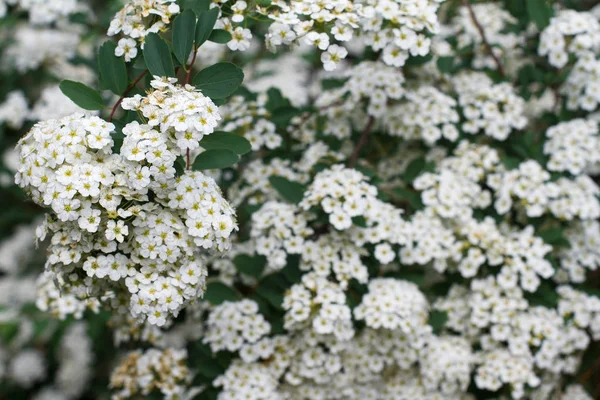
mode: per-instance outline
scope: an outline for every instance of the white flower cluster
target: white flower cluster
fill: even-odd
[[[580,175],[574,179],[562,178],[552,183],[550,174],[537,161],[530,160],[520,164],[518,169],[493,174],[488,177],[487,183],[495,192],[496,199],[494,205],[498,213],[505,214],[513,207],[513,198],[518,199],[521,205],[525,208],[528,217],[537,217],[549,212],[560,219],[571,220],[575,218],[584,219],[592,219],[600,217],[600,203],[598,197],[600,189],[596,183],[587,175]]]
[[[199,141],[206,135],[211,135],[221,118],[219,111],[210,98],[205,96],[191,85],[181,86],[176,84],[177,78],[163,78],[155,77],[151,84],[154,89],[145,96],[137,95],[122,101],[122,109],[140,111],[147,120],[147,128],[142,128],[141,137],[142,139],[146,130],[150,131],[155,128],[160,128],[159,132],[151,133],[157,136],[162,135],[168,147],[178,147],[182,152],[200,147]],[[149,161],[163,158],[162,153],[152,158],[152,142],[160,149],[166,150],[165,143],[155,143],[150,135],[148,141],[138,145],[133,150],[139,149],[138,153],[132,154],[128,153],[128,159],[134,161],[140,161],[147,155]]]
[[[80,41],[79,33],[75,32],[58,30],[46,28],[38,28],[26,25],[19,25],[12,34],[11,41],[5,52],[3,60],[8,65],[14,66],[21,74],[35,69],[44,63],[52,64],[64,59],[72,59],[76,54],[76,49]]]
[[[329,217],[329,221],[335,229],[342,231],[351,227],[353,223],[352,218],[366,215],[368,208],[372,202],[376,201],[377,189],[368,183],[366,177],[357,170],[346,168],[342,164],[338,164],[317,174],[305,194],[299,206],[307,211],[312,207],[320,207]]]
[[[524,129],[528,121],[524,115],[525,109],[525,101],[516,94],[511,84],[507,83],[494,84],[488,76],[479,72],[461,73],[453,79],[453,84],[458,96],[458,102],[462,109],[462,113],[466,120],[462,125],[462,131],[471,134],[476,134],[482,131],[486,135],[501,141],[506,140],[513,131]]]
[[[287,254],[301,254],[303,250],[306,238],[312,234],[313,230],[308,227],[308,216],[304,213],[300,213],[297,207],[292,205],[271,201],[264,204],[261,208],[252,215],[252,229],[250,234],[255,239],[255,243],[254,247],[257,254],[266,256],[269,269],[279,270],[286,265],[287,258]]]
[[[26,97],[21,91],[15,91],[8,93],[4,102],[0,104],[0,124],[5,123],[9,127],[13,129],[19,129],[22,127],[28,113],[29,109]]]
[[[575,224],[565,231],[565,236],[570,243],[570,247],[560,251],[560,263],[561,269],[557,273],[556,279],[562,281],[580,283],[584,282],[586,278],[586,272],[590,270],[594,271],[600,267],[600,222],[593,220],[585,220]]]
[[[354,334],[351,318],[351,310],[346,304],[346,297],[343,289],[338,285],[314,273],[309,273],[303,276],[301,283],[293,285],[286,294],[282,306],[286,310],[285,319],[285,328],[291,330],[300,330],[309,327],[318,335],[332,335],[341,340],[349,340]]]
[[[223,198],[214,180],[197,172],[186,171],[184,175],[175,178],[174,162],[177,154],[194,147],[193,141],[178,139],[177,123],[170,119],[185,117],[205,119],[212,109],[211,124],[216,124],[217,110],[207,98],[189,88],[180,90],[165,82],[165,91],[156,90],[148,95],[150,100],[138,98],[127,102],[138,104],[147,115],[153,112],[163,115],[159,127],[132,122],[123,129],[125,136],[120,154],[112,154],[113,140],[111,136],[114,126],[97,117],[84,117],[78,114],[58,120],[52,120],[38,124],[19,142],[22,159],[16,180],[38,204],[51,207],[55,216],[47,220],[43,227],[52,233],[48,266],[57,276],[57,281],[82,300],[94,298],[110,303],[109,297],[115,295],[130,303],[129,309],[133,316],[160,326],[187,304],[203,294],[206,272],[199,249],[227,250],[230,246],[228,238],[237,227],[233,210]],[[169,113],[160,113],[160,108],[152,104],[161,93],[164,103],[176,104]],[[197,141],[207,130],[200,121],[199,126],[184,127]],[[45,307],[53,307],[52,295],[49,291]],[[58,310],[59,315],[66,315],[70,310]],[[172,94],[179,103],[170,103]]]
[[[378,329],[382,328],[393,330],[397,329],[412,337],[421,335],[430,328],[427,324],[429,305],[426,299],[415,284],[410,282],[392,279],[378,278],[370,280],[368,287],[369,292],[364,296],[361,303],[354,310],[354,314],[357,320],[364,320],[366,325],[371,328]]]
[[[264,147],[271,150],[275,149],[281,146],[282,142],[282,137],[277,133],[275,124],[268,119],[270,115],[265,106],[268,99],[266,94],[260,94],[255,102],[247,100],[242,96],[232,96],[227,103],[218,109],[223,120],[221,126],[224,131],[239,133],[251,143],[253,151],[257,151]]]
[[[326,71],[334,70],[347,53],[346,49],[332,42],[349,42],[355,35],[365,35],[365,43],[376,51],[383,50],[383,59],[386,64],[396,67],[403,66],[410,55],[415,56],[423,56],[428,55],[431,41],[423,32],[427,31],[436,33],[439,28],[436,11],[441,1],[435,0],[412,0],[406,4],[393,0],[380,1],[370,0],[359,1],[339,0],[316,3],[310,0],[294,1],[290,6],[284,2],[273,3],[279,8],[278,12],[269,11],[268,16],[275,22],[270,25],[266,39],[268,47],[273,49],[281,45],[289,45],[300,40],[323,51],[321,58]],[[321,20],[329,22],[326,29],[319,28]]]
[[[112,374],[110,378],[110,386],[117,390],[112,396],[112,400],[121,400],[146,396],[155,390],[159,390],[166,399],[177,399],[182,398],[191,379],[191,374],[186,365],[188,351],[169,348],[162,350],[152,348],[144,352],[136,351],[127,354]]]
[[[423,86],[414,91],[408,91],[405,96],[408,103],[397,105],[391,113],[386,114],[386,129],[392,135],[401,137],[407,140],[423,140],[427,145],[432,145],[443,138],[453,142],[458,139],[459,133],[456,125],[459,121],[459,115],[456,109],[457,101],[432,86]]]
[[[259,312],[257,303],[251,300],[246,299],[238,302],[225,301],[210,312],[207,324],[207,330],[202,340],[210,345],[213,352],[224,350],[232,352],[239,351],[242,358],[245,362],[253,362],[259,358],[269,358],[269,347],[264,350],[265,342],[260,340],[271,331],[271,326]]]
[[[485,177],[500,168],[500,159],[496,150],[487,146],[471,144],[463,140],[454,151],[454,156],[448,157],[442,160],[435,173],[423,173],[413,183],[415,189],[422,191],[421,197],[424,204],[441,217],[446,218],[465,218],[470,216],[475,208],[484,208],[491,204],[492,197],[490,191],[484,188],[482,184]]]
[[[587,168],[600,163],[600,139],[598,125],[596,121],[580,119],[575,119],[568,122],[561,123],[550,128],[546,132],[547,140],[544,145],[544,153],[549,155],[550,159],[547,166],[550,171],[567,171],[574,175],[579,175]]]
[[[269,372],[267,368],[260,364],[247,364],[236,359],[223,375],[219,376],[214,382],[214,386],[223,388],[218,398],[220,400],[236,400],[244,398],[249,398],[257,400],[282,400],[283,398],[277,391],[278,381]]]
[[[45,25],[53,23],[60,19],[75,13],[80,5],[77,0],[3,0],[2,3],[6,2],[6,4],[15,6],[22,10],[27,11],[29,16],[29,22],[34,25]],[[0,19],[3,15],[2,10],[2,4],[0,4]]]
[[[600,50],[600,23],[594,15],[588,12],[578,12],[574,10],[561,10],[550,20],[550,24],[545,28],[541,34],[538,50],[539,55],[548,57],[549,64],[557,68],[563,68],[569,61],[569,55],[574,55],[578,58]]]
[[[517,19],[504,9],[500,3],[490,2],[492,3],[480,3],[471,5],[475,18],[485,32],[485,39],[490,46],[495,56],[501,59],[505,56],[509,56],[511,62],[520,54],[519,48],[525,42],[523,37],[509,31],[508,27],[516,23]],[[472,64],[474,69],[489,69],[496,70],[498,67],[484,42],[478,27],[475,23],[468,7],[462,6],[457,16],[452,22],[451,32],[457,35],[457,48],[461,49],[467,46],[475,46],[474,58]]]
[[[452,336],[440,336],[429,341],[423,355],[420,359],[420,369],[424,382],[424,386],[431,391],[437,390],[449,396],[464,393],[470,382],[470,377],[474,360],[470,344],[465,338]]]
[[[510,387],[512,398],[519,399],[523,397],[527,386],[532,387],[538,386],[540,382],[539,378],[535,375],[533,361],[524,356],[517,356],[504,349],[497,349],[484,354],[482,357],[481,366],[477,369],[475,377],[475,383],[479,388],[491,391],[497,391],[506,385]]]
[[[143,49],[144,38],[150,33],[158,33],[165,29],[171,21],[172,17],[180,12],[180,7],[175,0],[133,0],[127,2],[123,8],[115,15],[110,24],[107,34],[113,36],[121,33],[124,37],[119,40],[118,46],[115,50],[115,55],[120,56],[124,56],[126,61],[128,62],[135,58],[138,52],[138,43]]]
[[[557,292],[559,296],[557,311],[566,320],[571,320],[574,327],[582,329],[588,329],[593,340],[599,340],[600,336],[600,298],[588,295],[569,286],[564,285],[557,288]]]

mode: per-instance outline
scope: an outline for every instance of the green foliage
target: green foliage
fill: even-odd
[[[145,43],[143,51],[144,58],[148,69],[153,76],[168,77],[174,77],[175,73],[174,66],[169,46],[158,34],[150,33],[145,39]]]
[[[116,45],[111,41],[106,41],[99,49],[97,60],[98,64],[98,69],[100,77],[100,86],[109,90],[118,95],[124,93],[128,85],[128,77],[124,58],[115,56]]]
[[[64,94],[76,104],[80,107],[87,110],[99,110],[104,108],[102,97],[97,91],[81,83],[68,80],[62,80],[59,86],[63,94]]]
[[[546,0],[525,0],[526,7],[527,13],[531,21],[535,23],[540,30],[544,29],[545,27],[549,25],[550,19],[553,15],[553,9],[551,4]]]
[[[224,44],[230,41],[232,38],[231,34],[227,31],[222,29],[214,29],[211,33],[208,39],[209,41],[221,44]]]
[[[188,9],[183,11],[180,15],[177,16],[173,24],[173,52],[180,64],[184,66],[186,65],[193,47],[194,47],[194,35],[196,27],[196,17],[193,11]]]
[[[213,305],[218,305],[226,301],[236,301],[240,299],[239,293],[232,288],[219,281],[208,282],[204,298],[204,299]]]
[[[251,150],[251,145],[249,141],[243,137],[232,133],[221,131],[216,131],[208,135],[204,136],[200,143],[201,147],[207,150],[218,149],[227,149],[239,155],[248,154]]]
[[[238,162],[239,158],[237,154],[230,150],[218,148],[207,150],[197,156],[193,164],[193,169],[196,170],[223,169],[231,166]]]
[[[241,69],[234,64],[226,62],[222,62],[213,65],[202,70],[194,77],[193,81],[194,85],[206,95],[214,99],[220,99],[228,97],[239,88],[244,78],[244,74]]]
[[[269,177],[269,181],[271,184],[283,198],[293,204],[297,204],[301,201],[306,190],[305,186],[297,182],[290,181],[284,177],[276,176]]]
[[[266,257],[259,255],[252,256],[241,254],[234,258],[233,262],[237,270],[241,273],[255,278],[259,278],[264,270],[266,265]]]
[[[202,12],[198,15],[198,23],[197,21],[195,36],[196,46],[200,46],[209,39],[213,31],[216,22],[218,17],[218,8],[214,8],[208,11]]]

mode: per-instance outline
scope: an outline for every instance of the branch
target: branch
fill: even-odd
[[[505,71],[502,64],[500,60],[494,52],[492,47],[488,41],[485,32],[483,28],[477,19],[476,15],[472,6],[469,0],[464,0],[465,5],[469,11],[472,20],[480,34],[483,43],[487,51],[493,59],[497,66],[498,70],[502,77],[506,77]]]
[[[192,60],[190,64],[189,69],[187,72],[185,80],[185,84],[189,84],[191,77],[192,69],[197,57],[198,49],[199,48],[194,47],[194,52]]]
[[[370,116],[367,124],[362,133],[352,154],[349,159],[348,166],[349,168],[353,168],[356,164],[358,160],[361,149],[368,143],[369,135],[373,127],[376,119],[372,116]]]
[[[108,119],[108,122],[111,122],[117,109],[125,97],[142,79],[147,73],[149,71],[145,70],[134,82],[129,85],[112,108],[112,110]]]

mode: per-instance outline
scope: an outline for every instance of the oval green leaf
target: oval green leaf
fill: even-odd
[[[232,40],[232,36],[231,35],[228,31],[221,29],[214,29],[211,33],[208,39],[209,41],[221,44],[225,44],[231,40]]]
[[[211,134],[206,136],[201,140],[200,145],[205,149],[225,149],[230,150],[239,155],[245,154],[251,151],[251,145],[249,141],[243,137],[232,133],[221,131],[216,131]]]
[[[151,33],[145,38],[145,42],[143,52],[144,57],[148,69],[153,76],[167,77],[165,76],[173,77],[175,76],[175,72],[170,49],[167,43],[156,33]]]
[[[292,203],[297,204],[303,199],[304,194],[305,190],[305,186],[297,182],[290,181],[284,177],[276,176],[272,176],[268,179],[271,184],[284,199]]]
[[[111,41],[106,41],[100,48],[98,54],[98,66],[100,77],[102,87],[107,89],[118,95],[124,93],[128,85],[128,77],[125,62],[123,57],[117,57],[115,54],[116,45]]]
[[[62,80],[59,85],[60,90],[76,104],[80,107],[87,110],[99,110],[104,108],[103,100],[99,92],[79,82],[67,80]]]
[[[221,169],[229,167],[238,162],[238,155],[231,151],[226,149],[210,149],[212,150],[207,150],[197,156],[193,164],[193,169],[196,170]]]
[[[173,51],[178,61],[184,66],[186,65],[193,47],[194,45],[194,38],[196,27],[196,16],[193,11],[188,9],[184,11],[179,15],[176,18],[173,24]]]
[[[226,301],[235,301],[239,300],[238,293],[233,289],[226,285],[221,282],[209,282],[206,289],[204,299],[205,300],[214,305],[219,305]]]
[[[209,39],[213,30],[218,17],[219,12],[219,8],[216,7],[208,11],[202,12],[198,15],[198,20],[195,34],[196,46],[200,47],[204,42]]]
[[[213,65],[202,70],[194,77],[193,81],[194,85],[206,95],[214,99],[219,99],[227,97],[237,90],[243,81],[244,75],[241,69],[232,63],[222,62]]]

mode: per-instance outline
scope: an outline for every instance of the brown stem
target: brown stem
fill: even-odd
[[[369,137],[371,131],[375,122],[375,118],[372,116],[370,116],[366,126],[363,131],[352,154],[349,159],[348,166],[349,168],[353,168],[356,164],[358,160],[361,149],[367,144]]]
[[[192,69],[197,57],[197,49],[198,48],[194,47],[194,52],[192,60],[190,64],[189,69],[187,72],[185,80],[185,84],[189,84],[191,77]]]
[[[149,71],[145,70],[134,82],[129,85],[112,108],[112,110],[108,119],[108,122],[111,122],[117,109],[122,102],[125,97],[143,78],[147,73]]]
[[[497,66],[498,70],[502,77],[506,77],[505,71],[502,64],[500,60],[493,51],[493,49],[487,39],[485,32],[483,28],[477,19],[476,15],[472,6],[469,0],[464,0],[464,4],[468,9],[472,20],[480,34],[483,43],[487,51],[493,59]]]
[[[191,170],[190,156],[190,151],[189,147],[186,151],[186,170]]]

